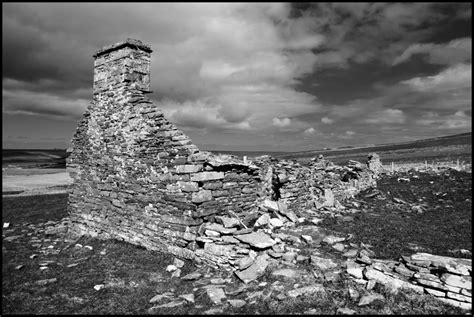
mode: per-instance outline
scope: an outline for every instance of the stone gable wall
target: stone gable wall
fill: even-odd
[[[94,85],[93,99],[80,122],[72,141],[73,149],[67,161],[67,166],[74,181],[69,193],[69,202],[68,206],[73,232],[108,239],[119,239],[151,249],[165,251],[186,258],[201,260],[226,267],[252,252],[248,243],[243,243],[237,238],[252,232],[256,218],[263,212],[285,212],[293,222],[304,209],[334,206],[331,200],[332,190],[344,192],[350,184],[341,182],[342,169],[335,172],[301,165],[292,161],[280,161],[266,156],[249,162],[230,156],[219,156],[199,150],[186,135],[170,123],[146,95],[150,90],[150,47],[137,40],[128,40],[102,49],[95,54]],[[278,201],[276,211],[261,206],[273,206],[272,201]],[[320,184],[328,187],[325,191]],[[318,199],[323,201],[318,207]]]

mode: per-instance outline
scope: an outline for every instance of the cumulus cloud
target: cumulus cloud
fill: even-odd
[[[307,146],[311,135],[318,134],[318,139],[331,143],[335,139],[373,135],[376,139],[399,129],[424,127],[426,134],[432,133],[437,125],[455,131],[467,127],[471,105],[471,34],[466,31],[444,40],[437,37],[449,21],[453,25],[470,19],[471,4],[401,3],[311,3],[303,5],[284,3],[8,3],[3,6],[3,111],[11,118],[12,113],[77,120],[92,97],[93,53],[102,47],[131,37],[139,39],[152,46],[151,81],[153,94],[149,95],[169,119],[193,138],[214,146],[221,144],[244,144],[249,139],[258,150],[260,146]],[[421,64],[407,71],[415,56],[422,57]],[[338,101],[324,101],[324,95],[338,96]],[[327,79],[330,89],[318,95],[326,87],[322,81]],[[439,117],[425,117],[430,110]],[[346,81],[338,82],[338,74],[343,75]],[[380,79],[378,86],[368,87]]]
[[[309,128],[305,130],[304,130],[303,134],[307,136],[314,134],[317,131],[312,127]]]
[[[416,133],[418,137],[423,136],[442,135],[444,129],[448,133],[460,133],[471,128],[470,116],[472,105],[472,93],[471,64],[457,64],[445,68],[430,76],[419,76],[400,81],[390,85],[376,84],[375,89],[377,93],[374,97],[355,99],[343,104],[333,105],[325,112],[327,118],[345,123],[346,129],[348,124],[354,131],[362,130],[367,135],[376,135],[380,138],[395,132],[408,131]],[[344,136],[344,126],[330,125]],[[375,138],[372,142],[380,142]]]
[[[471,17],[463,11],[471,11],[471,4],[460,4],[450,7],[446,4],[426,3],[318,3],[313,5],[308,14],[315,18],[315,29],[324,34],[326,39],[318,54],[317,66],[320,68],[335,67],[347,68],[351,62],[356,63],[365,63],[376,60],[390,64],[405,51],[409,50],[403,58],[408,58],[410,53],[416,51],[416,47],[409,49],[413,42],[419,42],[436,32],[440,22],[446,19],[457,20],[464,20]],[[459,62],[465,62],[467,57],[465,50],[466,46],[470,46],[468,38],[463,38],[460,43],[451,43],[451,55],[456,57]],[[434,62],[441,63],[445,62],[443,45],[439,45],[439,54],[434,53],[432,58]]]
[[[405,115],[402,110],[396,109],[387,109],[379,111],[372,113],[370,113],[365,121],[365,122],[369,123],[378,124],[402,124],[404,123],[406,119]]]
[[[454,89],[458,90],[461,89],[471,87],[472,83],[472,64],[459,64],[448,68],[433,76],[420,77],[416,77],[408,80],[402,81],[402,84],[406,84],[416,91],[425,92],[432,91],[441,92],[439,91],[445,92]]]
[[[334,120],[331,119],[327,117],[323,117],[321,120],[322,123],[326,124],[330,124],[334,123]]]
[[[410,59],[413,55],[420,54],[425,54],[428,62],[433,64],[450,65],[460,63],[471,63],[472,47],[472,42],[471,38],[459,38],[451,41],[447,43],[441,44],[430,43],[420,44],[418,43],[410,45],[401,55],[394,59],[392,65],[396,65],[404,62]]]
[[[291,119],[287,118],[281,118],[283,119],[277,118],[273,118],[272,121],[273,125],[279,127],[286,127],[290,125],[291,125]]]
[[[421,118],[416,120],[417,124],[427,127],[436,127],[439,129],[444,129],[448,130],[457,129],[472,129],[472,118],[463,111],[455,111],[457,112],[442,116],[437,113],[433,112],[428,112],[424,114]]]
[[[282,118],[316,111],[319,106],[312,95],[295,90],[293,86],[305,75],[312,72],[316,57],[312,50],[322,44],[325,37],[311,29],[312,21],[306,17],[290,18],[291,5],[283,3],[236,3],[84,4],[7,4],[4,25],[4,45],[16,47],[4,56],[4,78],[34,82],[53,80],[74,83],[76,89],[83,89],[92,83],[92,53],[102,46],[131,37],[139,38],[153,47],[151,80],[154,100],[166,108],[174,107],[170,117],[184,129],[209,124],[213,127],[243,129],[268,128],[273,117]],[[36,112],[48,112],[49,106],[40,102],[35,102]],[[46,53],[54,50],[54,55]]]

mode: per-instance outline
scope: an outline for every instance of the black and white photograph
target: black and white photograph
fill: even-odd
[[[282,315],[472,315],[472,2],[2,2],[2,315]]]

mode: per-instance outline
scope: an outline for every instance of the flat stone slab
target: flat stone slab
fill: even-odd
[[[277,243],[276,242],[275,240],[274,240],[268,235],[264,233],[260,232],[253,232],[249,234],[239,235],[235,235],[234,237],[242,242],[259,249],[265,249],[270,247]]]
[[[243,270],[249,267],[255,260],[256,259],[249,256],[239,259],[236,263],[236,265],[240,268],[238,269]]]
[[[239,226],[240,222],[238,219],[229,217],[221,216],[216,216],[216,219],[219,219],[226,228],[232,228],[238,226]]]
[[[289,278],[295,278],[299,276],[300,275],[298,271],[293,269],[287,268],[283,268],[285,269],[279,269],[272,272],[272,275],[277,276],[281,276]]]
[[[237,231],[237,228],[227,228],[224,226],[220,224],[214,223],[207,223],[206,225],[206,229],[212,230],[223,234],[229,234],[234,232]]]
[[[226,296],[223,289],[222,288],[214,287],[210,287],[212,288],[207,288],[207,294],[211,300],[214,304],[221,304],[221,301],[226,298]]]
[[[331,245],[336,243],[341,242],[345,240],[345,238],[335,236],[331,235],[327,235],[329,236],[323,237],[325,238],[321,241]]]
[[[347,269],[346,270],[348,274],[358,279],[362,279],[363,277],[363,268],[358,266],[350,266],[352,267],[347,267]]]
[[[211,200],[213,198],[212,193],[210,190],[200,190],[200,191],[192,193],[192,202],[195,203],[199,203]]]
[[[288,296],[294,298],[301,296],[301,295],[312,294],[320,292],[325,292],[325,290],[322,284],[316,284],[308,286],[307,286],[288,291]]]
[[[283,226],[284,225],[283,221],[277,218],[272,218],[269,220],[269,224],[274,228],[278,228]]]
[[[264,201],[262,207],[272,211],[279,211],[279,207],[277,202],[276,201],[272,201],[267,199],[267,200]]]
[[[246,301],[245,300],[235,299],[231,299],[233,300],[228,300],[228,302],[232,307],[236,308],[240,308],[246,305]]]
[[[205,181],[223,179],[224,177],[224,173],[222,172],[214,172],[210,171],[212,172],[199,172],[191,176],[191,181],[195,181],[196,182],[201,181]]]
[[[333,261],[333,260],[325,258],[320,257],[316,255],[311,255],[311,264],[323,271],[328,270],[334,268],[338,266],[338,264]]]
[[[410,256],[408,261],[413,260],[415,265],[417,261],[424,262],[422,261],[430,262],[432,266],[437,266],[443,268],[451,273],[462,275],[469,275],[472,270],[472,259],[457,258],[442,256],[434,255],[426,253],[417,253]]]
[[[202,170],[202,165],[177,165],[176,168],[176,172],[177,174],[194,173],[198,172]]]
[[[251,266],[246,269],[242,271],[236,271],[235,274],[246,284],[262,276],[269,263],[267,260],[269,256],[265,254],[258,256]]]
[[[449,285],[470,290],[472,290],[472,278],[469,276],[462,276],[446,273],[441,276],[441,281]]]
[[[280,201],[277,202],[278,208],[278,212],[289,219],[289,220],[293,222],[297,222],[298,220],[298,218],[293,211],[289,210],[288,210],[287,206],[284,202]]]
[[[437,298],[437,299],[442,301],[453,306],[458,307],[465,310],[472,310],[472,303],[462,302],[455,300],[447,298]]]
[[[373,294],[370,294],[362,296],[358,304],[358,306],[364,306],[372,304],[375,301],[384,301],[385,299],[383,295],[377,293]]]
[[[403,288],[410,289],[420,294],[424,293],[423,287],[416,285],[410,283],[400,279],[395,278],[384,273],[378,270],[371,268],[366,268],[364,272],[364,276],[369,280],[374,280],[384,285],[390,289],[394,292],[398,292],[399,289]]]

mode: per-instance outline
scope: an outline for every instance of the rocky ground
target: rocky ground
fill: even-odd
[[[446,170],[423,173],[413,172],[382,177],[376,190],[361,193],[343,207],[322,209],[309,212],[306,217],[267,233],[274,239],[285,244],[285,252],[273,247],[263,255],[239,264],[241,269],[236,272],[217,269],[116,241],[103,241],[84,237],[78,238],[66,235],[67,220],[64,216],[65,195],[40,196],[44,200],[9,197],[4,197],[2,253],[3,257],[2,313],[58,313],[213,314],[258,313],[270,314],[291,313],[322,314],[385,314],[396,313],[426,314],[439,313],[456,314],[469,312],[464,304],[452,306],[433,298],[451,292],[458,303],[465,303],[471,295],[472,264],[465,262],[452,263],[444,258],[429,259],[410,255],[420,252],[470,259],[472,250],[471,237],[472,220],[471,209],[471,174]],[[38,216],[30,211],[42,207],[50,211]],[[430,291],[426,291],[427,284],[440,283]],[[431,274],[430,269],[436,268],[441,274]],[[403,286],[410,290],[399,291]]]

